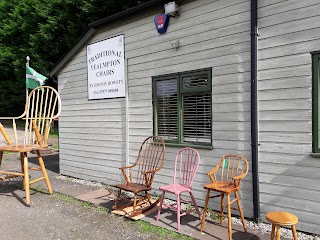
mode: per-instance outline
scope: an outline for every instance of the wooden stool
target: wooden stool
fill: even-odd
[[[296,232],[295,224],[299,223],[298,222],[298,217],[293,214],[286,212],[268,212],[266,215],[266,219],[270,222],[272,223],[272,227],[271,240],[275,239],[274,238],[275,227],[277,229],[276,232],[276,239],[279,240],[280,240],[280,226],[291,226],[294,240],[298,240]]]

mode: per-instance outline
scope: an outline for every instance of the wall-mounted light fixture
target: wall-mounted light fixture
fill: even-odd
[[[171,2],[170,2],[164,5],[165,10],[165,14],[167,14],[172,17],[179,16],[179,8],[177,4],[176,5],[175,1]]]

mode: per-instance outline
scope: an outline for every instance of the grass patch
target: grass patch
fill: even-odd
[[[6,151],[2,153],[5,155],[13,155],[17,153],[15,152],[6,152]],[[9,161],[9,159],[5,159],[8,161]]]
[[[79,205],[81,205],[81,201],[78,200],[71,196],[64,194],[58,193],[54,193],[54,196],[58,198],[61,201],[68,203]]]
[[[156,234],[161,237],[169,237],[175,239],[186,239],[190,240],[195,239],[195,238],[181,234],[175,232],[161,227],[155,226],[148,222],[141,220],[137,221],[135,223],[138,227],[138,229],[142,232],[152,232]]]

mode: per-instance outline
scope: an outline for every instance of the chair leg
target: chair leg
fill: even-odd
[[[246,224],[243,213],[240,200],[238,193],[239,192],[235,192],[236,200],[237,198],[237,203],[239,211],[242,221],[243,227],[245,232],[247,232],[246,225]]]
[[[296,230],[295,225],[293,225],[291,226],[292,230],[292,233],[294,240],[298,240]]]
[[[196,210],[198,214],[200,219],[201,219],[201,215],[198,207],[195,200],[193,195],[192,192],[189,192],[191,198],[194,205],[195,209]]]
[[[221,196],[221,201],[220,206],[221,204],[220,217],[220,225],[222,225],[222,222],[224,218],[224,210],[223,212],[224,208],[224,193],[222,193]]]
[[[117,197],[115,201],[115,203],[113,207],[113,209],[117,209],[117,204],[121,195],[121,191],[123,190],[119,189]]]
[[[165,192],[164,190],[161,196],[159,205],[158,212],[157,216],[156,221],[159,221],[160,214],[162,209],[162,206],[165,194]]]
[[[180,194],[178,194],[177,197],[177,221],[178,231],[180,231],[180,223],[181,211],[181,207]]]
[[[203,229],[206,217],[206,213],[208,205],[210,194],[210,190],[208,189],[206,198],[205,203],[204,209],[203,211],[203,215],[201,221],[200,233],[201,232],[203,231]]]
[[[0,151],[0,166],[1,166],[3,155],[3,151]]]
[[[42,158],[39,150],[36,150],[37,155],[39,164],[41,168],[43,175],[45,179],[46,184],[48,189],[49,194],[52,194],[53,193],[50,181],[49,182],[49,178],[45,167],[44,162]]]
[[[151,198],[150,197],[150,193],[149,195],[147,191],[145,191],[145,194],[150,205],[152,205]]]
[[[275,239],[274,238],[275,230],[275,224],[272,224],[271,238],[271,240]]]
[[[135,193],[133,205],[133,210],[131,215],[134,216],[136,211],[137,201],[137,194]]]
[[[21,172],[24,173],[24,155],[21,151],[20,156],[20,160],[21,168]],[[25,177],[24,175],[22,180],[23,184],[23,190],[25,190]]]
[[[228,215],[228,230],[229,240],[232,240],[232,231],[231,216],[231,205],[230,198],[230,194],[227,194],[227,199]]]
[[[30,206],[30,192],[29,175],[29,171],[27,153],[23,152],[25,153],[22,153],[23,157],[23,165],[24,181],[24,185],[26,197],[26,202],[27,206]]]
[[[276,225],[276,240],[280,240],[280,226],[278,225]]]

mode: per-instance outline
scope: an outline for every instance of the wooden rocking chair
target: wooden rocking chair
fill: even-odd
[[[154,207],[159,202],[159,198],[156,202],[152,203],[149,192],[152,188],[152,185],[155,173],[161,169],[164,163],[165,151],[165,144],[162,138],[156,136],[152,136],[145,139],[141,146],[136,162],[132,166],[128,166],[120,168],[126,182],[127,183],[114,185],[119,189],[117,198],[113,207],[113,209],[123,209],[127,207],[132,206],[133,210],[131,214],[132,217],[138,215],[147,211]],[[126,198],[127,200],[131,200],[129,204],[118,205],[118,201],[123,199],[121,195],[122,190],[130,192],[135,196],[132,198]],[[126,173],[126,169],[129,169],[129,178]],[[141,205],[147,204],[147,207],[142,207]],[[137,209],[137,206],[140,206],[141,208]]]
[[[23,177],[23,185],[26,196],[26,205],[30,207],[30,185],[39,181],[45,180],[49,193],[52,194],[52,190],[51,186],[40,151],[47,149],[48,139],[52,122],[55,119],[60,115],[61,107],[61,101],[58,93],[54,88],[46,86],[40,86],[31,91],[27,99],[24,113],[18,117],[1,117],[0,120],[11,120],[12,122],[15,144],[13,144],[9,136],[1,123],[0,124],[0,130],[8,145],[4,146],[0,146],[0,166],[3,155],[3,152],[19,152],[20,154],[21,172],[7,171],[0,171],[0,180],[18,177]],[[25,127],[23,143],[18,143],[16,120],[19,119],[25,120]],[[35,151],[39,162],[39,168],[29,168],[27,154],[29,151]],[[35,170],[42,171],[43,177],[38,178],[31,181],[29,179],[29,170]]]

